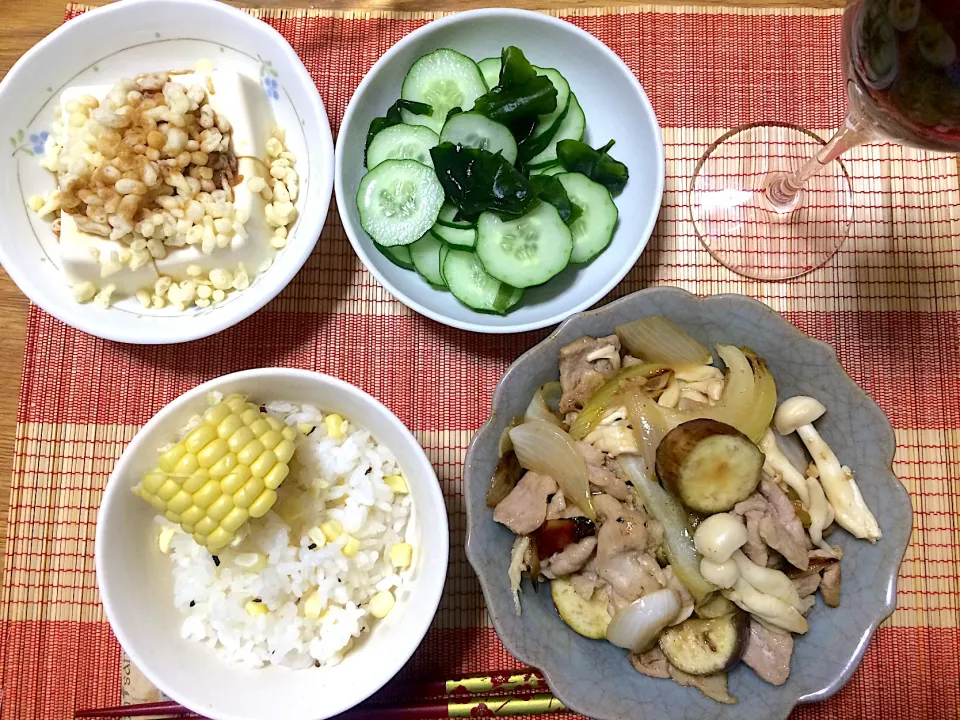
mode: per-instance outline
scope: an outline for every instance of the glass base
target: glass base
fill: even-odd
[[[821,150],[826,142],[809,131],[790,125],[756,124],[740,127],[727,133],[709,147],[695,169],[688,195],[690,213],[699,239],[717,261],[740,275],[764,281],[786,280],[808,273],[829,261],[843,243],[850,229],[853,215],[852,185],[849,175],[840,161],[829,162],[811,179],[792,203],[775,205],[768,196],[768,186],[779,176],[793,172]]]

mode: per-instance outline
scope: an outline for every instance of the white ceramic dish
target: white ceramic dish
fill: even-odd
[[[448,523],[442,494],[431,464],[413,436],[391,412],[371,396],[336,378],[307,371],[275,368],[251,370],[228,375],[200,385],[170,403],[144,426],[125,450],[111,474],[98,515],[95,556],[98,584],[106,615],[120,643],[140,670],[164,693],[199,714],[217,720],[261,720],[268,717],[289,720],[320,720],[347,710],[374,693],[402,667],[420,643],[433,618],[442,593],[448,560]],[[211,391],[248,393],[253,401],[286,400],[313,404],[326,411],[337,411],[366,430],[392,450],[410,486],[413,510],[408,535],[415,547],[414,564],[398,596],[395,609],[361,638],[339,666],[295,671],[279,667],[250,670],[224,663],[205,644],[180,639],[180,615],[173,605],[172,576],[168,558],[160,553],[156,540],[155,510],[131,492],[143,472],[153,467],[158,457],[157,448],[169,442],[190,417],[206,407],[206,394]]]
[[[660,130],[653,110],[640,84],[619,57],[592,35],[567,22],[536,12],[508,9],[483,9],[456,14],[433,22],[407,35],[383,55],[361,82],[348,105],[338,137],[336,155],[336,193],[338,207],[347,236],[367,269],[399,300],[416,311],[446,325],[486,333],[520,332],[553,325],[600,300],[626,275],[644,249],[656,223],[664,185],[664,154]],[[476,312],[459,303],[449,292],[431,287],[414,272],[397,267],[379,251],[360,225],[356,202],[357,189],[365,171],[363,160],[366,134],[371,120],[384,112],[399,96],[403,77],[417,57],[445,46],[478,60],[497,55],[508,45],[519,46],[534,65],[557,68],[569,82],[586,115],[585,141],[594,146],[616,139],[613,156],[627,165],[631,176],[623,193],[616,199],[620,221],[610,246],[589,264],[571,266],[545,285],[527,290],[520,305],[504,316]]]
[[[255,312],[278,294],[304,264],[319,237],[326,216],[332,189],[333,142],[324,106],[305,67],[283,37],[265,23],[214,0],[125,0],[87,13],[63,25],[24,55],[0,83],[0,103],[6,110],[0,117],[0,135],[10,147],[0,155],[0,229],[0,262],[28,298],[65,323],[96,336],[128,343],[174,343],[207,336],[233,325]],[[31,196],[56,189],[55,176],[39,165],[37,155],[53,122],[53,111],[65,87],[109,83],[150,70],[192,69],[198,60],[210,60],[215,69],[233,69],[260,80],[265,102],[272,102],[275,119],[287,132],[287,146],[297,157],[297,169],[301,177],[301,193],[296,204],[299,214],[286,248],[278,253],[275,263],[246,290],[211,308],[180,313],[173,308],[145,311],[134,298],[126,298],[105,311],[92,304],[76,304],[60,272],[57,241],[48,221],[39,219],[25,204]]]

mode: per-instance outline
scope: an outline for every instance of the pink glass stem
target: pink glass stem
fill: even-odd
[[[872,127],[857,113],[850,112],[845,120],[844,125],[818,153],[806,161],[801,167],[791,174],[781,174],[772,179],[767,188],[767,200],[779,211],[788,212],[796,206],[801,192],[809,179],[850,149],[866,142],[873,136]]]

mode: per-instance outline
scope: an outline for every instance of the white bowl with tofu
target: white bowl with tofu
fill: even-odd
[[[0,83],[0,101],[8,110],[0,121],[12,151],[0,156],[0,203],[4,207],[0,262],[22,291],[36,304],[69,325],[102,338],[137,344],[175,343],[205,337],[238,323],[270,301],[290,282],[312,252],[326,219],[333,183],[333,142],[323,103],[307,70],[282,36],[265,23],[214,0],[129,0],[86,13],[62,26],[25,54]]]
[[[430,626],[441,598],[448,562],[448,525],[443,496],[430,461],[414,436],[393,413],[373,397],[335,377],[297,369],[261,368],[219,377],[190,390],[164,407],[135,435],[112,470],[98,514],[95,547],[97,583],[107,619],[125,652],[154,687],[199,715],[216,720],[318,720],[344,712],[370,696],[394,676],[415,651]],[[206,594],[181,571],[191,563],[182,552],[193,540],[170,523],[161,530],[155,508],[131,492],[147,472],[159,465],[186,424],[202,431],[189,419],[212,410],[210,392],[229,404],[231,394],[245,395],[254,416],[269,414],[297,431],[288,474],[275,487],[279,497],[263,515],[253,510],[225,548],[196,547],[190,553],[204,577],[215,567],[221,585]],[[372,442],[378,444],[393,475],[381,479],[394,494],[374,490],[377,505],[351,526],[350,501],[334,481],[325,487],[331,455]],[[393,600],[388,608],[375,608],[380,593],[359,597],[357,588],[372,584],[386,553],[374,558],[370,547],[401,530],[408,554],[401,562],[389,550],[389,560],[403,579],[391,584]],[[257,645],[259,662],[249,662],[245,652],[226,636],[201,638],[192,630],[201,611],[213,626],[244,624],[244,645]],[[404,505],[405,527],[376,522],[384,502]],[[257,557],[258,539],[288,522],[291,534]],[[238,569],[252,567],[240,559],[251,554],[261,563],[252,570],[265,582],[256,599],[248,596],[259,581]],[[359,600],[364,630],[344,636],[345,612],[356,613]],[[322,612],[311,615],[310,606],[321,591],[314,573],[317,568],[327,571]],[[311,512],[317,500],[326,504],[328,519],[340,518],[335,532]],[[371,478],[386,465],[358,462],[350,471]],[[309,405],[323,417],[283,416],[290,403],[305,413]],[[214,506],[231,497],[222,479],[217,502],[206,506],[209,519]],[[284,586],[297,596],[296,604],[274,594]],[[361,497],[366,490],[351,483],[349,494]],[[309,651],[311,658],[326,658],[320,668],[302,654]],[[290,630],[305,646],[289,646]],[[335,662],[324,649],[338,648]],[[310,464],[323,453],[325,466]],[[259,419],[233,434],[254,429]],[[229,419],[216,421],[219,433]],[[266,434],[260,451],[268,454]],[[346,549],[359,538],[359,549]],[[229,611],[233,604],[241,620]]]

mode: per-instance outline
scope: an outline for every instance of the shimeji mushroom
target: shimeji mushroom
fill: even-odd
[[[598,426],[584,437],[583,441],[608,454],[615,456],[625,453],[631,453],[635,454],[639,452],[635,436],[629,425],[626,407],[621,406],[608,413],[600,422]]]
[[[782,572],[757,565],[747,558],[740,549],[749,537],[740,517],[727,513],[718,513],[707,518],[699,525],[694,535],[694,541],[698,551],[703,555],[700,566],[701,574],[709,581],[721,588],[723,595],[746,611],[754,614],[771,624],[793,632],[805,633],[809,626],[802,614],[803,604],[791,580]]]
[[[834,510],[836,522],[856,537],[874,542],[882,537],[877,521],[867,506],[852,475],[845,474],[836,456],[812,425],[827,411],[824,405],[814,398],[806,396],[796,396],[783,402],[776,411],[774,421],[777,431],[784,435],[796,431],[817,465],[821,483],[826,496]]]
[[[804,508],[810,509],[810,497],[807,486],[807,481],[803,474],[798,470],[794,466],[784,454],[777,443],[773,430],[769,426],[759,444],[761,451],[765,454],[764,469],[776,479],[781,479],[797,493]]]

